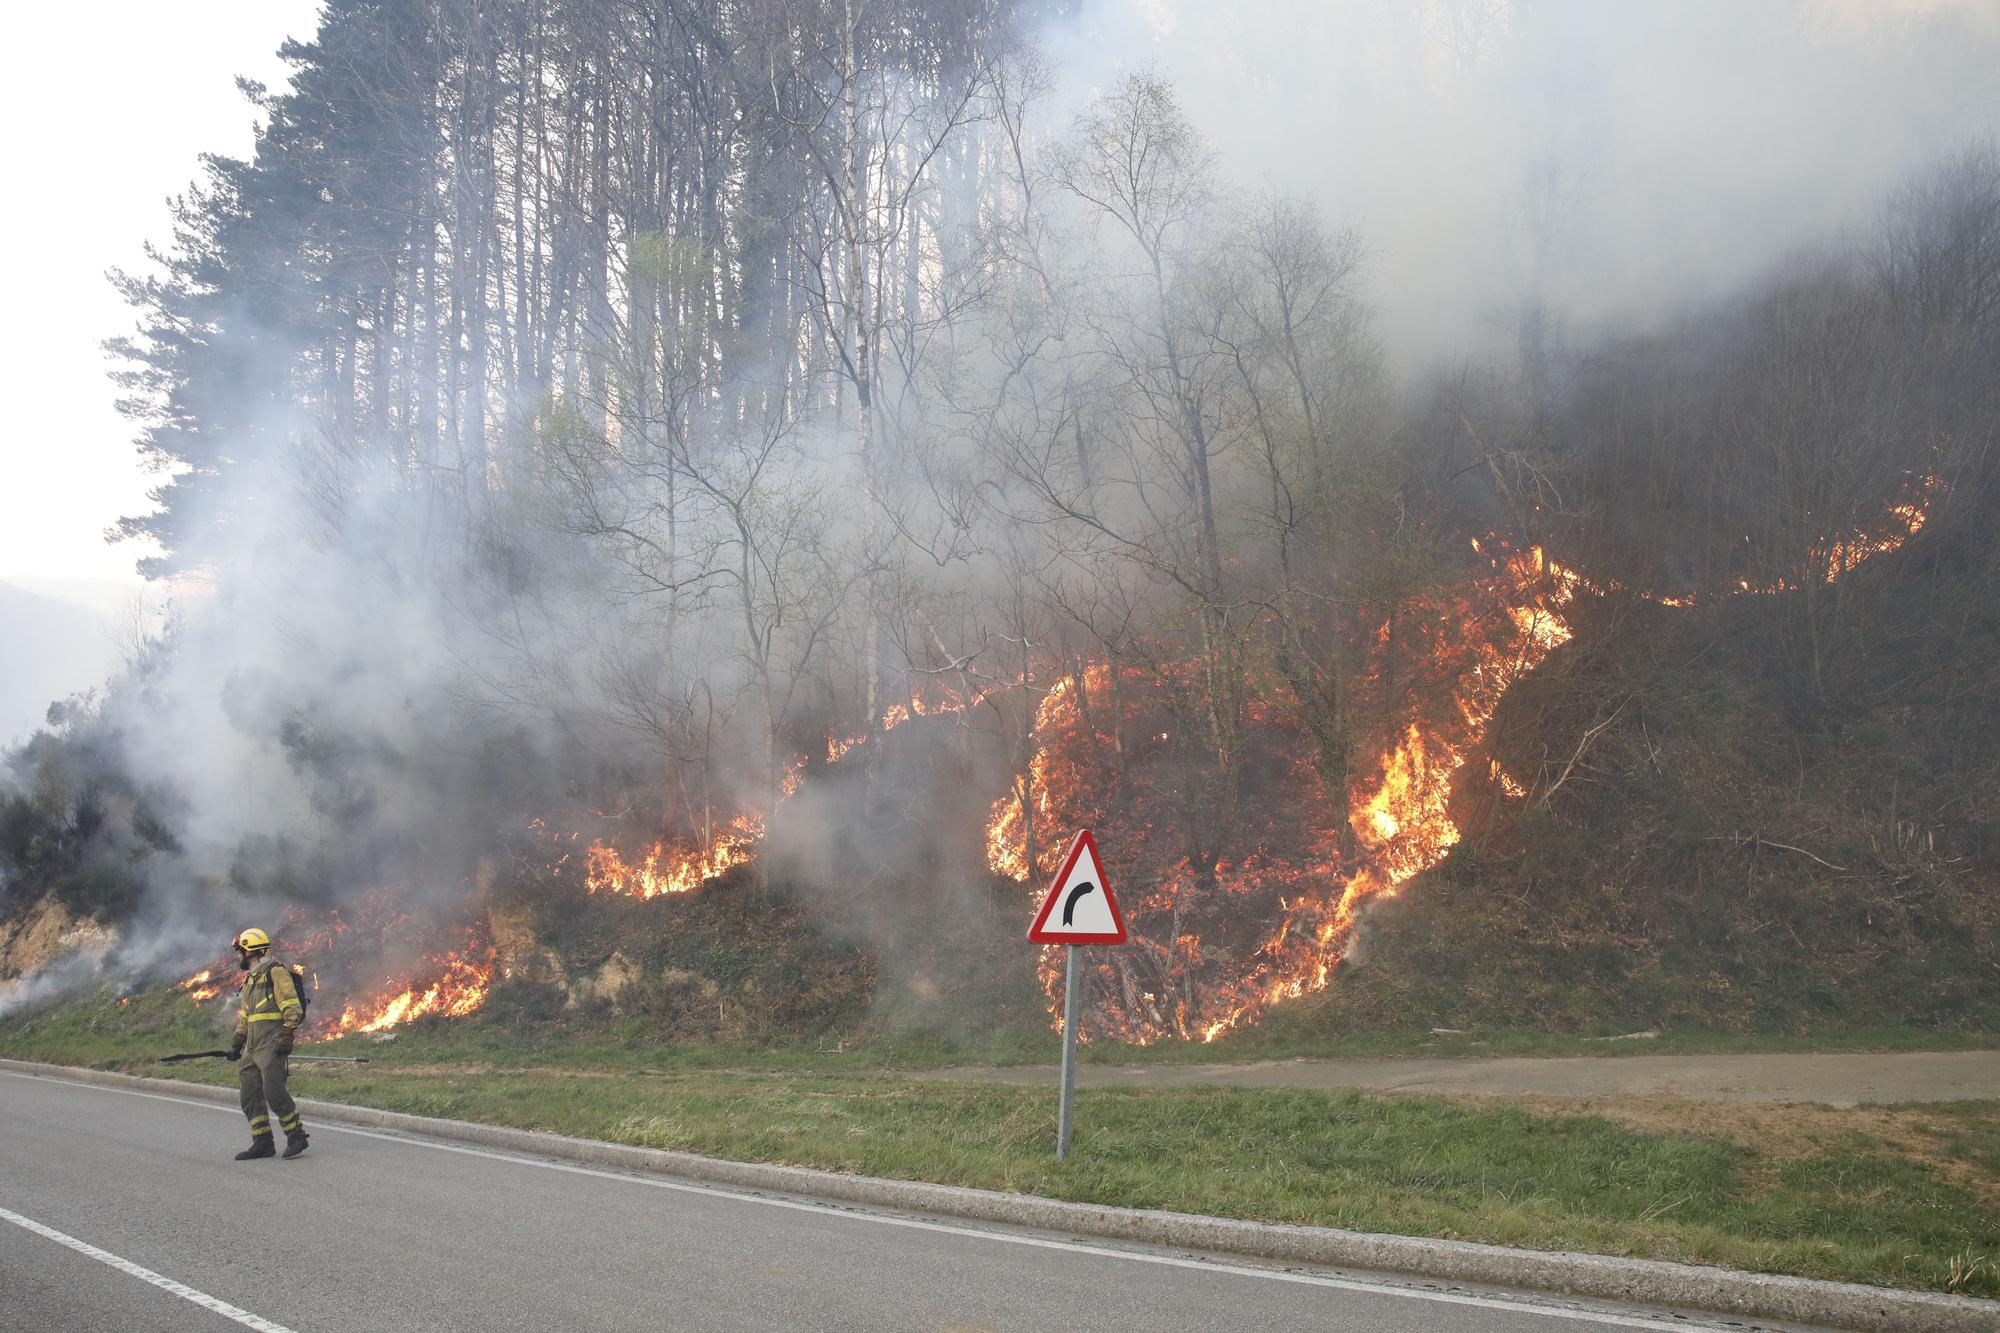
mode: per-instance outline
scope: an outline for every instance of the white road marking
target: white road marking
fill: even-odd
[[[602,1179],[781,1208],[825,1216],[1162,1266],[1496,1310],[1619,1327],[1686,1333],[1723,1327],[1686,1318],[1663,1319],[1520,1300],[1440,1291],[1156,1253],[1005,1232],[870,1211],[868,1205],[786,1199],[723,1187],[598,1169],[522,1155],[453,1144],[408,1134],[390,1133],[316,1120],[313,1132],[329,1131]],[[65,1080],[61,1077],[0,1070],[2,1075],[240,1115],[234,1107],[174,1096]]]
[[[294,1333],[289,1328],[263,1318],[85,1242],[6,1209],[0,1206],[0,1218],[69,1248],[245,1326],[266,1333]]]

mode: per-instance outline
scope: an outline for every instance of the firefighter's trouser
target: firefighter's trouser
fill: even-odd
[[[254,1137],[272,1134],[272,1115],[277,1117],[277,1128],[290,1135],[301,1129],[298,1107],[287,1089],[288,1056],[276,1051],[275,1032],[246,1051],[238,1062],[240,1105]]]

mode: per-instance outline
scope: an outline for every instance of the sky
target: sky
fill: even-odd
[[[129,331],[132,315],[103,276],[109,267],[143,268],[143,245],[169,236],[168,199],[198,177],[202,152],[245,155],[252,146],[255,114],[234,85],[238,75],[277,85],[286,74],[274,51],[288,35],[311,36],[317,5],[311,0],[104,0],[90,5],[20,7],[10,14],[0,67],[0,122],[12,127],[0,152],[0,178],[11,183],[0,214],[0,251],[7,255],[10,318],[0,324],[0,400],[8,404],[0,444],[0,580],[44,588],[52,581],[139,582],[133,563],[142,553],[129,543],[106,544],[102,532],[120,517],[150,508],[145,492],[158,480],[141,470],[130,425],[117,414],[102,341]]]

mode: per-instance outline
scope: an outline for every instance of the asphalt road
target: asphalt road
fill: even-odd
[[[1263,1268],[1210,1257],[711,1188],[325,1124],[312,1126],[313,1148],[298,1160],[230,1161],[247,1134],[234,1108],[0,1072],[0,1328],[28,1330],[349,1330],[658,1329],[1057,1330],[1322,1330],[1376,1333],[1552,1333],[1563,1330],[1750,1328],[1653,1312],[1316,1270]]]
[[[1083,1065],[1077,1075],[1082,1087],[1221,1085],[1326,1089],[1351,1088],[1436,1094],[1675,1097],[1711,1101],[1805,1102],[1838,1105],[2000,1098],[2000,1050],[1959,1051],[1731,1054],[1592,1057],[1403,1057],[1267,1061],[1229,1064]],[[1048,1084],[1055,1082],[1054,1066],[957,1067],[912,1076],[951,1080]]]

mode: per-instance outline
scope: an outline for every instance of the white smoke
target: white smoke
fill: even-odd
[[[1359,229],[1374,258],[1372,293],[1388,348],[1405,368],[1481,350],[1510,337],[1521,305],[1538,298],[1555,309],[1578,342],[1602,325],[1630,323],[1727,292],[1794,249],[1866,230],[1883,198],[1912,171],[1973,137],[2000,129],[2000,4],[1985,0],[1679,0],[1672,4],[1624,4],[1590,0],[1268,0],[1223,6],[1192,0],[1093,0],[1076,20],[1054,26],[1047,37],[1068,106],[1147,63],[1173,82],[1191,119],[1212,140],[1231,179],[1313,196],[1333,218]]]

